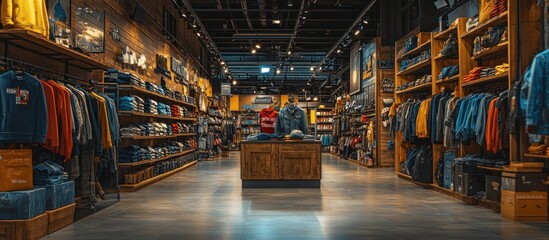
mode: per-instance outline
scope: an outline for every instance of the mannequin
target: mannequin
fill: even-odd
[[[270,107],[265,108],[260,111],[260,122],[261,124],[260,129],[261,133],[265,133],[272,134],[275,132],[275,124],[277,120],[278,112],[274,110],[278,102],[274,101],[268,106]]]
[[[308,134],[307,122],[307,118],[304,110],[297,106],[294,96],[290,96],[287,105],[283,108],[281,110],[278,115],[276,122],[275,133],[278,135],[289,135],[292,130],[299,130],[303,132],[303,134]]]

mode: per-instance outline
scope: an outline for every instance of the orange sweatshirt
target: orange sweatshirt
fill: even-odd
[[[48,110],[48,127],[46,137],[46,141],[42,146],[56,153],[60,152],[59,151],[59,139],[58,116],[57,112],[58,106],[56,102],[56,95],[52,86],[50,86],[45,80],[41,80],[45,94],[46,98],[46,102]]]

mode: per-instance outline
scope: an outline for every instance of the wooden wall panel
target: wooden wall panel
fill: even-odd
[[[377,143],[376,152],[376,160],[377,166],[386,167],[394,166],[395,162],[395,151],[388,149],[388,140],[395,140],[390,135],[390,130],[388,125],[385,129],[382,125],[381,116],[381,112],[384,108],[383,103],[383,99],[389,99],[394,98],[394,94],[390,93],[382,93],[381,84],[385,78],[394,80],[395,73],[393,69],[377,69],[376,74],[376,109],[376,139]],[[394,47],[390,46],[381,46],[381,40],[379,37],[376,41],[376,53],[378,61],[389,61],[394,62]]]

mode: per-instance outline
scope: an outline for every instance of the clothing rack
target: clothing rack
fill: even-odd
[[[67,74],[48,68],[29,63],[24,61],[18,60],[3,56],[0,56],[0,65],[9,68],[22,69],[26,72],[43,77],[49,78],[53,80],[68,83],[73,83],[83,84],[89,86],[93,86],[94,84],[92,80],[87,81],[79,77],[74,76]]]

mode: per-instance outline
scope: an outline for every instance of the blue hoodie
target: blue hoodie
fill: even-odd
[[[17,74],[13,71],[9,71],[0,75],[0,141],[4,141],[26,143],[45,143],[48,122],[48,111],[43,87],[39,80],[27,73]]]

